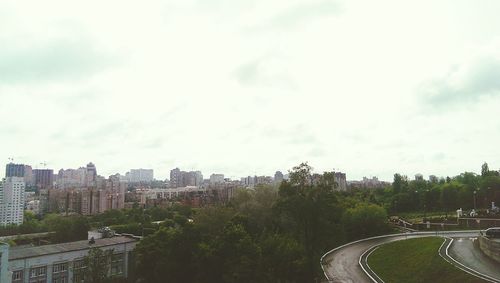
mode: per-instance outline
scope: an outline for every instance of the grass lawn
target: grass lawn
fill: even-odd
[[[440,257],[438,250],[445,239],[437,237],[421,238],[398,241],[386,244],[381,246],[370,255],[368,259],[368,264],[373,271],[383,280],[388,283],[391,282],[434,282],[439,283],[454,282],[486,282],[453,266]]]

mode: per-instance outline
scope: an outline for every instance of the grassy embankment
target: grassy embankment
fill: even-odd
[[[445,239],[437,237],[427,237],[414,239],[398,241],[383,245],[373,252],[368,259],[368,264],[373,271],[382,279],[387,283],[392,282],[438,282],[442,283],[453,282],[485,282],[453,266],[440,257],[438,250]]]

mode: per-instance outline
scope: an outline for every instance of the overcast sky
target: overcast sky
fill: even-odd
[[[408,1],[174,0],[167,1],[2,1],[0,5],[0,159],[7,163],[9,158],[38,167],[44,161],[50,169],[76,168],[92,161],[101,175],[124,173],[131,168],[154,168],[156,178],[167,178],[170,169],[201,170],[207,178],[213,172],[235,178],[250,175],[272,175],[277,170],[285,171],[305,160],[318,171],[337,169],[347,173],[348,180],[374,176],[391,181],[393,173],[451,176],[466,171],[478,172],[485,161],[495,170],[500,166],[500,1]]]

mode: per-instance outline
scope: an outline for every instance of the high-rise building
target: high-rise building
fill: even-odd
[[[23,224],[23,214],[25,198],[25,183],[23,177],[6,177],[0,184],[0,225],[13,224]]]
[[[29,165],[24,165],[25,169],[24,170],[24,179],[26,186],[30,186],[34,185],[34,179],[32,167]]]
[[[179,168],[175,168],[170,171],[170,186],[173,188],[182,187],[182,176],[181,172]]]
[[[6,166],[6,170],[5,177],[24,177],[25,175],[25,166],[24,164],[20,164],[8,163]]]
[[[181,171],[182,181],[180,185],[180,187],[193,186],[201,186],[203,181],[203,176],[201,172],[199,171],[188,171],[190,172]]]
[[[33,170],[34,180],[34,184],[38,187],[42,189],[47,189],[52,187],[53,185],[53,170],[51,169],[35,169]]]
[[[202,171],[192,171],[194,174],[195,180],[195,184],[193,185],[197,186],[201,186],[203,182],[203,176],[201,172]]]
[[[280,171],[276,171],[276,172],[274,176],[274,182],[277,183],[281,183],[283,181],[284,177],[282,172]]]
[[[341,191],[345,191],[347,190],[347,186],[346,173],[336,172],[334,172],[335,179],[336,185],[337,183],[336,189]]]
[[[87,164],[86,168],[86,172],[87,186],[94,186],[96,185],[97,173],[96,166],[91,162]]]
[[[22,164],[15,164],[11,162],[6,165],[6,170],[5,177],[23,177],[26,185],[33,185],[34,182],[32,168],[31,166]]]
[[[210,177],[210,184],[212,185],[224,183],[224,175],[222,174],[211,174]]]
[[[87,185],[87,180],[86,175],[87,169],[83,167],[78,168],[80,169],[60,169],[56,177],[55,183],[57,188],[61,189],[73,187],[83,187]]]
[[[128,173],[128,181],[132,183],[147,182],[152,182],[154,179],[154,170],[152,169],[144,169],[140,168],[142,169],[131,169]]]

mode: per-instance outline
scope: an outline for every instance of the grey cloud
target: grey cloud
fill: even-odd
[[[424,103],[433,107],[448,106],[468,102],[475,102],[483,97],[500,95],[500,60],[492,57],[482,57],[470,63],[455,67],[448,74],[444,79],[438,79],[424,83],[420,88],[423,98]]]
[[[239,66],[233,73],[233,75],[240,84],[246,86],[261,86],[278,87],[288,89],[296,89],[296,84],[292,78],[284,71],[275,71],[270,72],[268,66],[269,62],[273,60],[277,60],[278,58],[268,55],[269,56],[264,56],[245,63]]]
[[[310,1],[303,3],[297,4],[288,8],[261,24],[249,28],[248,31],[267,31],[275,29],[289,29],[312,21],[319,18],[332,15],[335,15],[339,13],[341,8],[337,1],[327,0],[323,0],[321,1]]]
[[[325,0],[314,3],[304,3],[291,8],[280,14],[274,18],[270,22],[271,26],[282,28],[286,28],[298,25],[311,20],[315,18],[335,14],[339,11],[339,6],[337,2],[329,0]]]
[[[318,157],[325,156],[327,154],[326,150],[322,147],[316,146],[309,151],[309,155],[314,157]]]
[[[446,155],[444,153],[440,152],[441,153],[437,153],[432,156],[432,159],[435,161],[443,161],[446,157]]]
[[[289,128],[284,128],[268,127],[261,129],[261,135],[269,138],[280,139],[286,144],[297,145],[317,145],[321,143],[316,136],[311,131],[308,127],[302,124],[298,124],[293,127]]]
[[[95,47],[84,40],[72,40],[62,39],[39,46],[31,45],[21,47],[4,42],[0,44],[0,83],[6,83],[10,84],[49,81],[53,79],[58,81],[66,79],[84,78],[106,68],[111,64],[116,62],[116,58],[108,54],[101,52]]]

